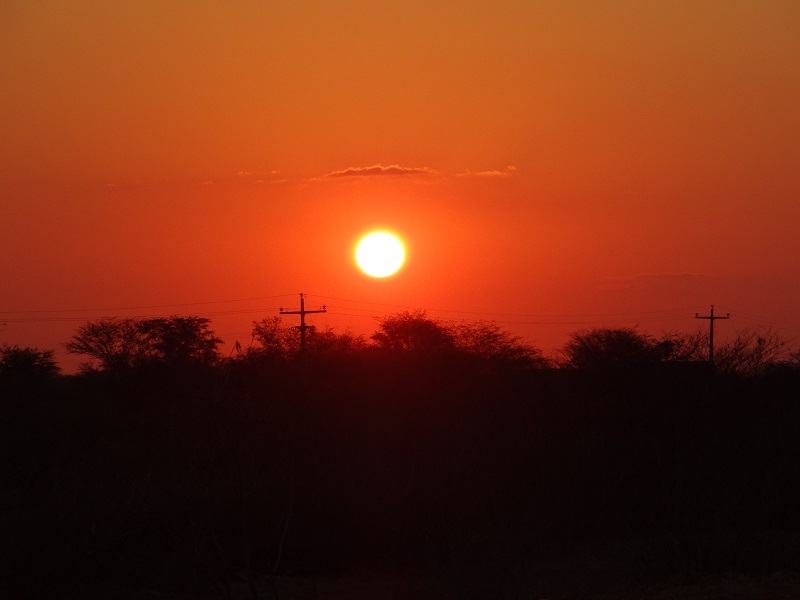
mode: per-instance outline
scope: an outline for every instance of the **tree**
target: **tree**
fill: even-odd
[[[379,329],[371,336],[375,347],[397,353],[444,357],[457,360],[463,364],[464,359],[474,366],[480,362],[481,369],[496,370],[500,368],[538,368],[547,366],[548,362],[538,349],[503,329],[496,322],[486,321],[452,323],[429,318],[423,310],[402,312],[378,320]]]
[[[107,371],[120,372],[149,364],[168,364],[172,366],[190,364],[210,365],[217,359],[217,348],[222,340],[214,335],[208,319],[201,317],[173,317],[148,319],[118,318],[104,319],[81,326],[66,347],[68,352],[87,356],[98,361],[100,369]],[[87,364],[83,369],[93,369],[93,365]]]
[[[285,360],[299,351],[300,343],[300,335],[297,328],[285,325],[280,317],[265,318],[260,321],[253,321],[252,337],[260,346],[248,349],[247,356]]]
[[[787,358],[791,359],[791,354],[788,354],[788,342],[771,329],[755,329],[747,328],[737,331],[733,339],[715,348],[715,365],[720,372],[752,376],[763,374],[767,368],[778,364],[783,360]]]
[[[16,345],[12,346],[5,344],[0,349],[0,378],[7,379],[18,379],[29,380],[49,378],[61,372],[55,361],[53,350],[40,350],[34,347],[20,347]]]
[[[349,332],[339,333],[335,332],[332,328],[326,328],[322,330],[314,329],[307,340],[307,351],[311,356],[318,357],[350,357],[359,353],[366,349],[367,345],[366,341],[363,336],[353,334]]]
[[[78,331],[66,345],[66,349],[69,353],[87,356],[98,361],[101,370],[117,372],[132,368],[136,362],[142,350],[141,334],[136,320],[131,318],[111,318],[87,323],[79,327]],[[91,363],[87,363],[81,368],[88,370],[94,368]]]
[[[416,311],[406,311],[378,319],[379,329],[371,337],[377,347],[396,352],[409,352],[440,353],[455,349],[455,343],[452,333],[447,326],[437,320],[429,318],[423,310]]]
[[[800,349],[788,352],[787,352],[786,356],[776,364],[783,369],[792,372],[800,373]]]
[[[572,333],[569,340],[561,349],[562,365],[580,368],[603,368],[615,366],[657,362],[668,358],[673,347],[669,341],[656,339],[633,328],[597,328]]]
[[[498,366],[502,365],[517,368],[540,368],[548,366],[548,362],[542,354],[541,350],[524,342],[520,337],[515,336],[503,329],[496,323],[488,321],[479,321],[475,322],[465,322],[453,325],[450,329],[456,349],[468,356]]]
[[[298,355],[300,351],[300,333],[297,327],[285,325],[280,317],[270,317],[253,323],[252,336],[259,346],[248,349],[244,356],[251,359],[288,360]],[[336,333],[332,328],[326,328],[322,330],[312,327],[307,334],[306,345],[306,351],[309,356],[316,357],[350,356],[364,350],[367,345],[363,336],[354,335],[348,332],[342,333]]]
[[[139,321],[137,325],[142,346],[141,359],[150,362],[177,364],[193,364],[212,365],[217,358],[217,348],[223,341],[216,337],[210,327],[210,319],[195,316],[183,317],[173,316],[168,318],[152,318]]]
[[[707,360],[708,348],[708,333],[699,330],[691,334],[686,334],[674,332],[667,332],[662,335],[659,341],[665,353],[665,360],[676,362],[684,362],[689,361],[694,362]]]

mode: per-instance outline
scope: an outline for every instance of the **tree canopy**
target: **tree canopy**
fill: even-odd
[[[56,363],[53,350],[40,350],[34,347],[21,347],[16,345],[12,346],[5,344],[0,348],[0,378],[11,379],[30,379],[51,377],[59,373],[60,369]]]
[[[691,334],[665,332],[657,337],[640,331],[635,327],[583,329],[572,333],[553,359],[544,356],[541,350],[492,321],[445,321],[428,316],[424,310],[411,310],[378,318],[376,331],[368,338],[348,332],[340,333],[330,328],[316,329],[310,326],[306,338],[306,356],[315,360],[349,359],[372,351],[389,355],[449,361],[455,364],[468,364],[484,370],[525,369],[553,366],[596,369],[633,366],[663,362],[707,362],[709,335],[701,330]],[[209,319],[197,315],[142,318],[111,318],[88,322],[80,327],[65,347],[69,353],[87,356],[91,361],[83,365],[83,370],[99,370],[118,373],[144,366],[213,365],[219,358],[218,349],[222,341],[211,329]],[[789,342],[770,329],[742,329],[726,341],[718,342],[715,353],[715,364],[720,373],[759,376],[771,367],[794,368],[800,363],[798,351],[791,353]],[[285,363],[300,353],[300,331],[276,316],[253,322],[252,343],[244,352],[237,344],[238,357],[263,365]],[[52,350],[3,346],[0,372],[18,371],[58,373]]]
[[[222,340],[214,335],[208,318],[192,316],[186,317],[173,316],[165,318],[111,318],[88,323],[80,327],[66,346],[68,353],[84,355],[96,360],[101,370],[118,372],[152,364],[189,365],[211,365],[218,358],[217,349]],[[91,369],[95,366],[88,363],[84,368]]]
[[[490,370],[501,367],[520,368],[537,368],[546,366],[548,362],[544,357],[541,350],[513,335],[493,321],[457,322],[446,322],[428,317],[424,311],[406,311],[378,319],[379,329],[372,336],[373,343],[378,348],[394,352],[458,357],[480,362]]]
[[[656,362],[667,359],[670,355],[673,345],[669,340],[657,339],[634,328],[596,328],[572,333],[567,343],[561,348],[563,366],[582,368],[598,368]]]
[[[370,337],[377,347],[390,351],[435,353],[446,352],[455,349],[455,342],[453,334],[445,324],[426,315],[425,311],[406,311],[378,319],[378,330]]]

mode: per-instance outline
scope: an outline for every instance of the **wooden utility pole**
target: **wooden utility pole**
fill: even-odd
[[[720,319],[726,319],[730,318],[729,312],[724,316],[714,315],[714,305],[712,304],[710,308],[710,315],[705,316],[701,316],[697,313],[695,313],[695,318],[709,320],[709,362],[713,367],[714,363],[714,321]]]
[[[326,307],[324,304],[321,309],[313,310],[306,310],[304,303],[304,294],[300,293],[300,311],[293,311],[285,310],[282,306],[279,310],[281,315],[294,314],[300,314],[300,325],[294,327],[299,330],[301,335],[300,346],[300,352],[304,365],[306,360],[306,332],[308,328],[313,330],[313,326],[306,325],[305,320],[305,315],[315,313],[326,313]]]

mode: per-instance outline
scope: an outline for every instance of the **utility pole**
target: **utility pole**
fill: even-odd
[[[300,314],[300,325],[294,327],[299,330],[301,335],[300,348],[300,352],[304,365],[306,362],[306,329],[313,329],[313,326],[305,324],[305,315],[315,313],[326,313],[326,307],[324,304],[321,309],[313,310],[306,310],[304,303],[304,294],[300,292],[300,311],[293,311],[285,310],[282,306],[279,310],[281,315],[294,314]]]
[[[726,319],[730,318],[729,312],[724,316],[714,315],[714,305],[712,304],[710,308],[710,314],[706,316],[701,316],[697,313],[695,313],[695,319],[704,319],[709,320],[709,362],[714,367],[714,321],[720,319]]]

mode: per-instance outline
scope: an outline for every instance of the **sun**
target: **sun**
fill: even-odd
[[[357,264],[363,272],[370,276],[378,278],[387,277],[397,272],[403,264],[405,257],[405,252],[402,242],[394,235],[384,231],[377,231],[369,234],[362,238],[356,247],[355,256]]]

